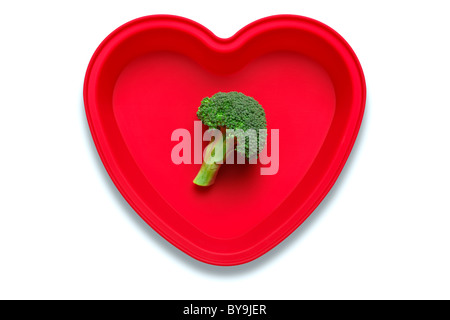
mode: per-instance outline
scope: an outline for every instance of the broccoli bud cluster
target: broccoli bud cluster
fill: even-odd
[[[234,91],[232,92],[219,92],[210,97],[207,97],[203,99],[197,113],[198,118],[211,129],[226,130],[226,138],[235,138],[237,143],[235,149],[239,153],[249,159],[256,158],[261,151],[265,147],[267,133],[266,131],[267,125],[265,112],[261,105],[253,98],[245,95],[239,92]]]

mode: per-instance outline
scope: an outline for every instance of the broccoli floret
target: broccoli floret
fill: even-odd
[[[203,163],[201,168],[194,181],[195,184],[202,186],[208,186],[214,183],[218,170],[229,154],[236,151],[242,156],[248,159],[256,159],[266,143],[266,116],[263,108],[256,100],[239,92],[218,92],[211,97],[207,97],[203,99],[197,113],[198,118],[211,129],[217,129],[221,131],[223,135],[222,141],[213,141],[207,146]],[[219,159],[214,154],[218,148],[223,148],[223,157]]]

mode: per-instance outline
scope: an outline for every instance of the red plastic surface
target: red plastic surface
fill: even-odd
[[[118,28],[103,41],[94,54],[87,69],[84,88],[84,98],[87,117],[95,144],[105,167],[120,192],[139,215],[162,236],[181,250],[200,261],[217,265],[234,265],[248,262],[264,254],[288,236],[311,214],[333,185],[344,165],[358,133],[365,105],[365,84],[363,72],[355,54],[343,38],[326,25],[305,17],[289,15],[272,16],[253,22],[228,39],[218,38],[202,25],[182,17],[163,15],[156,15],[136,19]],[[171,150],[178,142],[171,141],[171,133],[178,128],[188,129],[193,137],[193,125],[200,100],[219,91],[240,91],[255,98],[266,110],[268,129],[279,129],[279,172],[275,175],[260,175],[260,165],[223,165],[219,172],[215,185],[206,189],[195,186],[192,181],[199,169],[199,164],[174,164],[171,160]]]

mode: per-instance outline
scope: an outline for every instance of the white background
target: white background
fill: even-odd
[[[448,1],[230,1],[101,1],[1,1],[0,9],[0,299],[450,299],[450,168],[450,43],[449,39],[450,25]],[[367,105],[361,131],[348,162],[332,191],[308,220],[283,243],[256,261],[236,267],[217,267],[198,262],[167,243],[138,217],[115,189],[98,158],[85,118],[82,91],[85,69],[96,47],[113,29],[134,18],[157,13],[177,14],[198,21],[222,37],[228,37],[253,20],[274,14],[288,13],[308,16],[328,24],[346,38],[360,59],[367,81]]]

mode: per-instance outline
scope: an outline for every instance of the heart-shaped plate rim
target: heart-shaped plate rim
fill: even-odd
[[[89,63],[86,73],[83,92],[86,114],[92,136],[100,157],[107,171],[120,193],[143,220],[163,237],[182,251],[196,259],[209,264],[225,266],[242,264],[254,260],[272,249],[298,228],[315,209],[333,186],[346,162],[356,139],[363,117],[365,105],[366,91],[364,75],[360,64],[354,52],[347,42],[335,31],[326,25],[314,19],[295,15],[278,15],[266,17],[252,22],[227,39],[219,38],[208,29],[200,24],[184,17],[169,15],[152,15],[139,18],[124,24],[107,36],[94,53]],[[279,28],[293,29],[298,28],[314,37],[318,37],[341,58],[347,69],[348,75],[354,94],[348,102],[350,110],[355,110],[342,137],[342,147],[330,155],[333,159],[324,174],[318,178],[317,186],[307,198],[303,199],[282,224],[265,237],[245,250],[226,252],[222,248],[216,252],[210,248],[204,248],[176,231],[158,217],[157,213],[151,208],[136,194],[126,176],[121,172],[120,167],[108,149],[105,134],[102,130],[101,121],[96,111],[97,104],[96,88],[98,84],[98,72],[102,67],[105,59],[121,41],[125,41],[130,36],[144,28],[155,28],[162,25],[190,33],[206,44],[211,50],[222,53],[233,52],[237,50],[255,37],[268,31]]]

